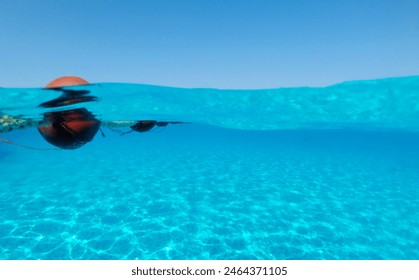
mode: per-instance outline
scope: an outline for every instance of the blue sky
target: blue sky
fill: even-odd
[[[1,0],[0,8],[0,87],[34,87],[43,86],[56,77],[64,75],[79,75],[92,82],[130,82],[185,87],[246,88],[266,88],[288,86],[323,86],[347,80],[368,79],[419,74],[419,0],[317,0],[272,1],[268,0],[197,0],[77,1],[47,0],[37,1]]]

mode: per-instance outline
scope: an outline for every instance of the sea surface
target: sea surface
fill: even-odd
[[[295,259],[299,260],[344,259],[419,259],[419,76],[363,81],[353,81],[322,88],[288,88],[258,90],[185,89],[146,85],[105,83],[54,90],[0,88],[0,114],[22,119],[40,121],[45,113],[82,108],[90,111],[103,122],[149,120],[182,122],[154,128],[146,133],[133,132],[123,135],[130,127],[111,127],[104,124],[91,142],[78,149],[70,150],[37,150],[23,147],[52,148],[34,127],[3,132],[0,136],[20,146],[0,141],[0,259],[211,259]],[[63,96],[78,102],[58,103]]]

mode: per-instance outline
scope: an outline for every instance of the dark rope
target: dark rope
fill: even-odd
[[[106,136],[102,129],[100,127],[99,129],[101,133],[103,138],[106,137]]]
[[[0,137],[0,141],[5,143],[21,147],[34,150],[61,150],[58,148],[41,148],[33,147],[17,143],[14,142],[10,140],[3,138]]]

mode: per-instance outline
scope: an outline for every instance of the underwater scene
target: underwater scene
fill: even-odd
[[[232,259],[236,260],[249,259],[266,260],[419,259],[419,76],[360,81],[351,81],[325,87],[306,87],[248,90],[174,88],[139,84],[105,83],[43,88],[0,88],[0,259],[112,260],[117,259],[145,260],[196,259],[213,260]]]

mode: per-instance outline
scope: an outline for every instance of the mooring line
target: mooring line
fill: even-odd
[[[14,142],[10,140],[0,137],[0,141],[5,143],[21,147],[34,150],[61,150],[58,148],[41,148],[33,147],[17,143]]]

